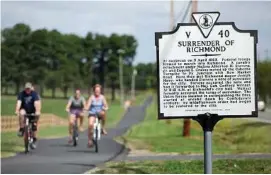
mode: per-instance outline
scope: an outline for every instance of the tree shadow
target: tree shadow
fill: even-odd
[[[247,123],[241,124],[238,126],[237,126],[230,131],[227,132],[227,135],[233,135],[239,133],[240,131],[244,131],[245,129],[249,127],[255,129],[259,129],[261,127],[270,126],[270,124],[261,122],[250,122],[252,123]]]
[[[91,150],[67,150],[67,152],[71,152],[80,153],[95,153],[95,151],[90,149]]]
[[[92,164],[76,163],[61,163],[64,165],[71,165],[80,166],[89,167],[91,169],[96,167],[96,165]]]

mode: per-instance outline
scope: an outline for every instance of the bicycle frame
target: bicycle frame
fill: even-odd
[[[95,146],[95,151],[97,154],[98,150],[98,142],[101,138],[101,119],[98,115],[97,113],[96,115],[93,129],[93,135],[92,139]],[[105,110],[109,110],[107,109],[109,108],[105,109]]]
[[[97,115],[96,117],[93,130],[93,142],[95,146],[95,152],[97,153],[99,149],[98,148],[98,142],[101,138],[101,126],[100,119]]]
[[[78,137],[79,135],[78,128],[77,117],[76,117],[73,124],[73,145],[76,146],[77,146]]]
[[[25,153],[29,152],[30,148],[30,146],[33,142],[33,133],[32,126],[34,122],[32,120],[31,123],[29,117],[33,116],[34,117],[37,115],[33,114],[25,114],[24,117],[25,128],[24,135],[25,149]]]
[[[101,123],[99,117],[97,116],[94,123],[94,127],[93,138],[97,139],[96,140],[100,140],[101,138]],[[96,137],[97,135],[97,138]]]

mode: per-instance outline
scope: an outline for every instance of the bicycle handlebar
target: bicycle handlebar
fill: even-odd
[[[109,108],[103,108],[103,110],[107,111]],[[84,109],[82,110],[88,112],[90,110]]]
[[[34,117],[39,116],[34,113],[30,113],[32,114],[24,114],[25,117]]]

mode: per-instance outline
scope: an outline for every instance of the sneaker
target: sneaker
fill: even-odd
[[[69,136],[68,142],[70,145],[73,141],[72,136]]]
[[[30,145],[31,149],[36,149],[37,145],[36,146],[37,139],[35,138],[33,138],[33,140],[31,144]]]
[[[88,146],[89,148],[93,147],[93,143],[90,139],[88,142]]]
[[[31,149],[36,149],[36,147],[37,147],[35,142],[32,142],[30,145]]]
[[[24,133],[24,129],[22,128],[21,127],[17,133],[17,135],[18,137],[22,137]]]
[[[102,133],[103,135],[107,135],[107,131],[104,129],[102,129]]]

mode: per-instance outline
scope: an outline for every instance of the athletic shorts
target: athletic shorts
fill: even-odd
[[[81,115],[79,114],[83,112],[83,110],[79,109],[71,109],[70,112],[70,114],[72,114],[76,116],[77,117],[79,117]]]
[[[97,111],[89,111],[89,117],[92,117],[90,116],[94,117],[98,117],[100,112],[104,110],[98,110],[100,111],[95,110]]]
[[[29,116],[30,121],[33,121],[37,122],[38,121],[40,116]],[[34,114],[35,112],[35,110],[30,110],[30,111],[23,108],[20,108],[21,111],[22,109],[25,110],[26,114]]]

